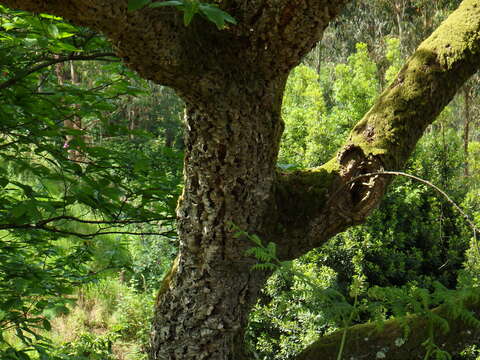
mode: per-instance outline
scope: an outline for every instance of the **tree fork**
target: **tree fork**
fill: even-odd
[[[276,184],[281,231],[275,238],[281,245],[281,258],[295,258],[312,249],[321,245],[331,237],[350,226],[363,222],[365,218],[380,202],[388,182],[384,177],[373,178],[367,183],[358,182],[345,186],[352,179],[364,173],[401,170],[427,126],[431,124],[465,82],[480,67],[480,0],[464,0],[458,9],[427,39],[417,49],[398,74],[396,79],[380,96],[369,112],[353,129],[346,143],[333,159],[319,168],[281,174]],[[306,211],[300,211],[294,204],[304,203]]]

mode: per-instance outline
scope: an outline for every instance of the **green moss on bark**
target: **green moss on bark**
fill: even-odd
[[[325,203],[333,182],[339,175],[340,166],[335,158],[320,167],[311,169],[279,174],[279,180],[276,184],[277,199],[282,205],[282,209],[285,209],[281,215],[283,219],[289,223],[297,221],[304,221],[310,217],[315,216]]]
[[[372,323],[356,325],[348,328],[347,339],[343,354],[342,359],[356,360],[365,359],[372,360],[376,359],[403,360],[425,359],[426,349],[423,344],[429,338],[429,323],[425,316],[411,315],[402,319],[391,319],[381,324]],[[480,329],[474,324],[458,314],[452,315],[444,305],[433,310],[436,315],[447,320],[450,328],[448,332],[437,322],[432,322],[434,343],[442,350],[457,354],[469,344],[477,343],[480,338]],[[325,336],[311,345],[296,358],[296,360],[337,360],[343,329],[329,336]],[[469,300],[466,304],[459,304],[478,316],[480,308],[478,298]]]
[[[173,262],[171,267],[170,269],[164,277],[161,284],[160,288],[157,294],[156,301],[156,307],[157,307],[159,300],[164,293],[169,289],[171,282],[174,276],[178,269],[180,258],[179,254],[177,256]]]
[[[361,147],[366,154],[379,155],[388,170],[401,168],[426,128],[449,102],[460,87],[478,67],[480,59],[477,55],[480,48],[480,0],[465,0],[459,8],[427,39],[419,47],[399,73],[395,81],[383,92],[374,106],[355,127],[352,132],[348,143]]]

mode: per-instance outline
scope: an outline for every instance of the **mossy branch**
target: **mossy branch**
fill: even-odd
[[[350,359],[355,360],[366,359],[370,360],[374,359],[405,360],[423,359],[425,355],[425,348],[423,344],[429,337],[429,331],[433,331],[435,335],[435,342],[441,351],[447,351],[453,354],[457,354],[465,349],[468,345],[477,343],[480,339],[480,329],[477,321],[472,321],[471,317],[477,318],[480,314],[480,298],[476,296],[469,299],[463,304],[457,304],[465,310],[455,314],[451,310],[451,306],[442,305],[433,310],[432,313],[448,321],[450,331],[446,332],[440,322],[429,322],[426,316],[411,315],[404,319],[391,319],[381,324],[372,323],[356,325],[348,328],[348,337],[343,352],[343,359]],[[344,330],[340,330],[331,335],[323,337],[311,345],[295,358],[295,360],[335,360]],[[405,331],[407,325],[409,330],[407,337]],[[470,314],[470,316],[460,315],[460,313]]]
[[[370,212],[378,206],[390,180],[380,175],[365,184],[350,181],[354,178],[369,173],[395,171],[403,168],[427,126],[431,124],[464,83],[480,66],[480,0],[464,0],[458,9],[427,39],[423,42],[409,59],[394,81],[380,96],[372,108],[353,129],[348,140],[333,159],[320,168],[282,174],[278,177],[276,193],[280,227],[274,239],[279,246],[279,258],[295,258],[314,248],[322,245],[326,240],[349,227],[363,222]]]

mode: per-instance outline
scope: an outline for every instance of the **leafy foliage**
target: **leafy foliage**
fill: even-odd
[[[180,118],[184,105],[170,90],[152,85],[119,64],[108,43],[101,36],[46,14],[36,16],[0,7],[0,237],[0,359],[113,359],[115,345],[134,339],[146,347],[154,292],[176,252],[174,212],[181,185],[182,147]],[[251,315],[248,341],[257,358],[288,359],[319,336],[354,323],[416,313],[448,330],[448,323],[430,309],[440,305],[470,324],[478,326],[478,320],[463,306],[475,293],[480,269],[478,245],[446,203],[436,197],[429,189],[404,179],[394,181],[383,205],[366,224],[333,239],[326,246],[292,262],[279,262],[274,242],[265,246],[257,236],[239,232],[255,244],[247,253],[259,259],[254,271],[274,271]],[[347,136],[352,124],[364,115],[380,91],[392,81],[405,55],[458,1],[414,1],[356,1],[346,7],[347,14],[354,7],[359,16],[343,17],[326,31],[324,43],[334,51],[318,48],[315,66],[304,64],[293,70],[287,84],[282,112],[286,125],[279,161],[283,169],[319,165],[329,158]],[[464,154],[458,134],[461,104],[457,99],[442,115],[437,125],[430,128],[409,165],[409,171],[440,185],[467,208],[477,224],[480,220],[478,132]],[[186,26],[198,15],[222,29],[237,21],[213,2],[129,0],[129,11],[172,6],[181,12]],[[71,341],[52,352],[51,334],[59,321],[72,321],[78,332]],[[449,358],[429,336],[424,345],[428,357]],[[462,169],[468,159],[472,176],[463,178]],[[396,23],[397,15],[410,21]],[[103,335],[92,334],[100,328]]]
[[[88,30],[75,27],[49,15],[36,16],[0,6],[0,127],[2,135],[0,141],[0,279],[0,357],[16,359],[47,358],[51,352],[51,343],[43,333],[51,329],[53,319],[69,312],[75,300],[73,295],[81,284],[94,280],[100,274],[131,268],[132,261],[126,244],[128,235],[157,236],[157,243],[175,238],[173,215],[179,188],[182,154],[145,136],[140,132],[122,131],[126,136],[107,139],[102,134],[120,130],[110,114],[115,110],[122,96],[139,96],[144,90],[135,75],[118,63],[105,39]],[[107,343],[86,337],[78,342],[78,349],[92,347],[92,354],[87,355],[78,350],[76,357],[106,356],[101,349]],[[103,61],[103,69],[98,70],[87,63],[73,64],[73,60]],[[94,79],[89,79],[89,73],[102,73]],[[96,131],[87,133],[93,127]]]
[[[199,2],[198,0],[172,0],[151,2],[151,0],[129,0],[129,10],[132,11],[138,10],[148,5],[149,8],[157,8],[161,7],[172,6],[183,12],[183,17],[184,25],[188,26],[191,22],[194,16],[197,14],[201,15],[209,21],[215,24],[220,31],[227,26],[227,23],[236,24],[236,20],[226,12],[220,9],[217,4]]]
[[[325,245],[293,263],[290,267],[309,277],[312,284],[318,279],[330,279],[321,286],[333,288],[352,316],[352,322],[384,319],[393,314],[422,313],[433,323],[443,321],[430,311],[433,307],[453,301],[464,316],[472,315],[459,303],[473,292],[472,283],[479,268],[475,243],[469,244],[471,232],[447,202],[429,188],[406,179],[395,179],[382,204],[362,226],[350,229],[331,240]],[[355,55],[350,55],[346,63],[335,67],[335,71],[323,63],[319,75],[310,67],[303,65],[292,72],[286,89],[283,112],[286,127],[279,159],[283,168],[318,165],[328,160],[346,137],[351,124],[361,118],[377,95],[382,83],[385,87],[398,72],[401,62],[401,45],[399,39],[387,37],[384,44],[384,60],[374,62],[365,44],[357,44]],[[251,315],[249,339],[253,350],[261,358],[288,359],[319,335],[343,327],[348,318],[339,319],[325,312],[325,308],[333,309],[337,307],[325,303],[322,296],[310,288],[307,294],[296,291],[298,281],[295,270],[289,276],[281,271],[269,280],[261,298]],[[470,198],[464,209],[475,209],[477,202],[473,191],[469,197],[463,176],[464,155],[455,120],[460,104],[457,98],[441,115],[434,126],[425,134],[406,170],[433,182],[449,193],[457,203]],[[429,337],[424,344],[429,357],[449,358]],[[323,111],[313,114],[312,98],[305,97],[308,88],[316,88]],[[259,249],[250,251],[264,264],[259,266],[273,269]],[[382,76],[375,63],[390,64]],[[462,271],[467,250],[468,275]],[[357,298],[351,295],[352,286],[357,289]],[[470,164],[473,169],[475,163],[472,150]],[[298,74],[311,74],[308,78]],[[310,125],[312,117],[316,121]]]
[[[325,106],[324,102],[318,74],[310,67],[301,65],[292,71],[288,80],[285,91],[282,110],[282,116],[286,125],[282,140],[282,145],[279,156],[279,163],[305,165],[304,158],[310,159],[312,155],[311,153],[312,139],[316,136],[322,136],[318,133],[322,120],[322,116],[325,111]]]
[[[302,65],[293,70],[289,78],[285,91],[282,112],[282,116],[286,124],[285,130],[279,156],[279,162],[285,164],[294,164],[302,166],[318,166],[327,161],[345,140],[353,124],[360,120],[370,107],[377,96],[380,87],[377,78],[377,68],[374,62],[369,57],[367,45],[359,43],[356,49],[356,53],[349,56],[346,64],[340,64],[332,69],[326,68],[324,73],[319,75],[310,67]],[[328,101],[324,100],[323,88],[332,89],[332,98]],[[335,80],[333,85],[326,84],[330,79],[331,74]],[[331,105],[327,108],[329,101]]]
[[[274,275],[268,280],[261,299],[250,316],[249,329],[247,333],[247,340],[253,353],[258,357],[280,359],[289,358],[300,351],[317,337],[319,333],[324,332],[330,327],[347,327],[357,315],[359,310],[356,303],[353,305],[348,302],[346,297],[334,288],[335,274],[326,268],[318,269],[313,262],[303,259],[303,261],[280,261],[276,255],[276,245],[271,242],[265,246],[257,235],[238,231],[237,237],[245,237],[256,245],[246,250],[246,255],[255,257],[259,262],[252,267],[252,271],[275,271]],[[351,294],[355,299],[363,291],[362,276],[358,275],[351,288]]]
[[[57,353],[56,359],[61,360],[59,359],[90,360],[116,360],[112,352],[112,345],[117,335],[109,333],[105,335],[99,336],[87,333],[82,333],[72,344],[65,345],[58,350]]]

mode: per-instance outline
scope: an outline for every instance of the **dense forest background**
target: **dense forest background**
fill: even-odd
[[[184,104],[170,89],[142,80],[116,57],[110,44],[100,35],[46,14],[35,15],[0,7],[0,359],[144,359],[155,295],[176,254],[175,207],[182,188],[182,135]],[[259,258],[258,269],[273,267],[278,270],[269,280],[261,298],[251,314],[247,341],[254,359],[290,359],[319,336],[359,323],[414,313],[428,313],[434,307],[474,293],[479,284],[480,254],[475,232],[446,198],[427,185],[406,177],[395,178],[382,205],[366,223],[337,236],[322,248],[290,263],[276,261],[274,247],[268,240],[250,236],[257,246],[251,254]],[[392,80],[410,53],[458,5],[459,1],[396,0],[352,1],[325,33],[323,40],[290,75],[283,101],[282,115],[286,125],[277,166],[285,170],[321,165],[331,157],[382,91]],[[480,221],[480,134],[478,130],[480,79],[474,76],[427,131],[405,171],[433,183],[447,193],[477,225]],[[427,358],[448,358],[431,335],[424,343]],[[463,359],[476,359],[477,347],[466,348]]]

